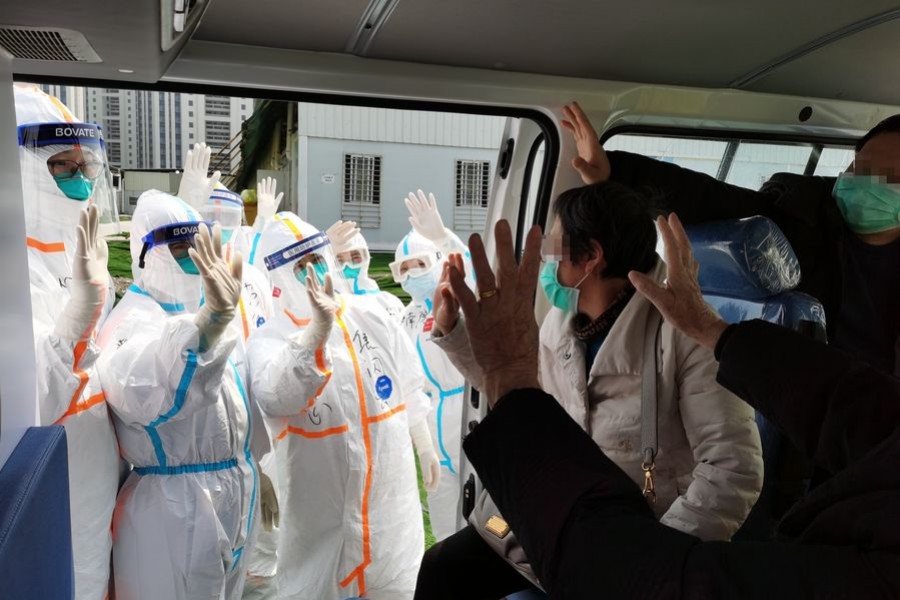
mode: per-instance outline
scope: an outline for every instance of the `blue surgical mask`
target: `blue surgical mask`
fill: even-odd
[[[425,303],[430,302],[437,287],[438,282],[433,272],[430,272],[423,275],[413,277],[411,276],[401,283],[401,287],[416,301],[420,303]]]
[[[348,264],[349,265],[344,265],[342,270],[345,277],[351,280],[356,280],[359,276],[361,272],[361,267],[352,267]]]
[[[80,201],[84,201],[90,198],[92,194],[94,185],[93,181],[87,178],[79,171],[74,176],[60,177],[54,177],[55,182],[58,187],[68,198]]]
[[[189,255],[184,257],[175,259],[178,264],[185,273],[195,275],[199,275],[200,273],[196,265]]]
[[[222,229],[222,245],[227,244],[232,238],[234,233],[234,229]]]
[[[549,302],[555,307],[567,312],[573,312],[577,311],[580,292],[578,288],[581,284],[591,273],[586,274],[574,287],[563,286],[558,279],[558,273],[559,261],[548,261],[543,266],[539,277],[540,283]]]
[[[315,275],[321,285],[324,285],[325,281],[325,276],[328,271],[327,265],[322,263],[314,263],[307,265],[305,269],[301,270],[297,273],[297,278],[305,287],[305,280],[306,276],[311,276]],[[312,271],[310,271],[310,267],[312,267]]]

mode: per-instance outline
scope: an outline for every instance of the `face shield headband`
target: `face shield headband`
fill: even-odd
[[[331,243],[327,235],[323,232],[320,232],[299,241],[265,257],[264,263],[268,271],[272,271],[285,265],[293,263],[305,256],[322,248],[327,246]]]
[[[151,231],[142,238],[143,246],[139,259],[139,266],[141,269],[145,268],[145,259],[147,252],[155,246],[172,244],[178,242],[187,242],[193,247],[195,235],[200,231],[200,226],[205,225],[211,232],[212,228],[212,223],[201,221],[191,221],[171,224],[157,228]]]

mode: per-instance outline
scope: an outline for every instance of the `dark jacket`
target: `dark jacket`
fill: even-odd
[[[639,489],[560,408],[556,400],[538,390],[519,390],[508,394],[465,440],[464,449],[554,599],[591,598],[703,599],[708,598],[838,598],[855,599],[900,598],[900,381],[832,349],[774,325],[755,321],[731,327],[717,349],[720,360],[719,381],[777,424],[821,468],[834,475],[792,508],[779,527],[783,543],[705,542],[657,523]]]

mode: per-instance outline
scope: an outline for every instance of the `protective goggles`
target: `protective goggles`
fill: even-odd
[[[284,248],[265,257],[264,262],[265,266],[268,271],[272,271],[283,266],[297,261],[307,255],[323,248],[327,246],[331,243],[327,235],[323,232],[319,232]]]
[[[152,230],[142,238],[143,246],[139,259],[139,267],[143,269],[145,265],[145,257],[148,251],[155,246],[165,245],[171,247],[173,256],[177,259],[186,257],[188,249],[194,247],[194,239],[202,226],[206,226],[211,232],[213,223],[202,221],[191,221],[171,224]]]
[[[425,253],[413,254],[403,259],[395,261],[389,264],[394,279],[397,283],[401,283],[405,281],[409,278],[424,275],[432,271],[437,265],[440,260],[440,252],[436,253]]]

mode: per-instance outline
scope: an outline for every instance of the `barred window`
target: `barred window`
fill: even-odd
[[[456,206],[487,207],[489,195],[490,177],[490,162],[474,160],[456,160]]]
[[[380,204],[381,186],[381,156],[350,154],[344,154],[343,201],[349,203]]]

